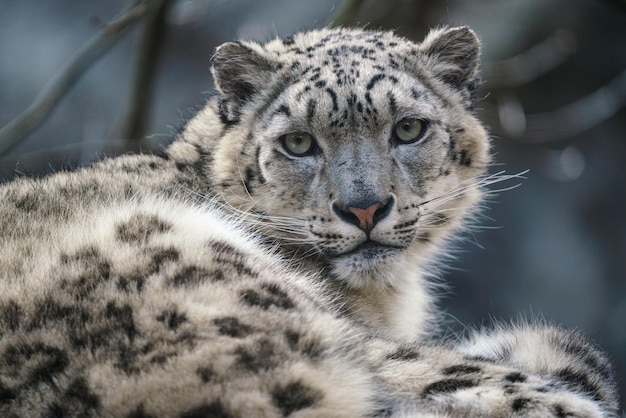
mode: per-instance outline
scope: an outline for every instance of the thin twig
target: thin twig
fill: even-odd
[[[165,16],[169,0],[154,0],[155,4],[147,14],[143,23],[140,38],[136,49],[137,55],[134,73],[131,85],[131,92],[124,110],[121,115],[122,119],[117,130],[119,137],[128,141],[129,149],[135,150],[141,146],[140,141],[145,132],[145,128],[147,121],[151,93],[156,71],[159,54],[162,48],[165,29]]]
[[[100,57],[118,40],[123,36],[132,25],[157,3],[153,0],[135,0],[124,9],[118,18],[105,26],[103,30],[86,43],[57,75],[51,80],[46,85],[28,108],[0,130],[0,155],[4,155],[22,139],[40,125],[46,118],[57,103],[88,68]]]

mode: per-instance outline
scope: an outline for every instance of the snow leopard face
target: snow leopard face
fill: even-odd
[[[346,29],[313,31],[261,46],[251,42],[222,44],[213,58],[213,71],[220,94],[219,113],[225,128],[213,153],[211,172],[218,195],[235,207],[257,214],[269,236],[278,238],[283,246],[324,261],[331,268],[333,276],[353,286],[389,285],[387,278],[402,261],[427,256],[457,225],[479,196],[476,180],[488,165],[488,136],[471,111],[480,49],[476,37],[467,27],[435,31],[420,45],[388,33]]]

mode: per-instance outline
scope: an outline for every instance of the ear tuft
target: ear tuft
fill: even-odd
[[[456,27],[433,30],[420,45],[420,51],[427,57],[427,64],[436,77],[455,88],[471,92],[475,88],[478,81],[478,70],[480,59],[480,42],[475,33],[469,27]]]
[[[273,66],[271,62],[249,47],[239,42],[228,42],[218,47],[211,60],[212,64],[212,72],[216,87],[222,95],[222,106],[223,114],[228,120],[233,121],[237,119],[241,107],[262,88],[267,86],[273,73]]]

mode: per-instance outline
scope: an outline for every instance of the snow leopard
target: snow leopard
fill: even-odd
[[[607,356],[579,333],[544,323],[502,325],[456,340],[437,338],[432,332],[438,316],[429,275],[438,257],[446,254],[446,243],[460,232],[481,200],[483,186],[496,178],[486,173],[490,163],[489,136],[474,112],[480,57],[480,42],[471,28],[435,28],[420,44],[385,31],[345,28],[312,30],[262,44],[251,41],[229,42],[217,48],[211,62],[217,92],[160,155],[130,155],[105,159],[90,166],[37,179],[23,177],[0,186],[0,416],[9,417],[615,417],[618,409],[613,373]]]

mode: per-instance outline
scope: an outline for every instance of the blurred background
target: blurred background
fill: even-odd
[[[99,157],[139,150],[158,153],[213,92],[208,60],[216,45],[235,38],[267,39],[330,23],[395,29],[398,33],[419,41],[431,26],[468,24],[480,34],[484,45],[483,83],[479,111],[493,133],[493,150],[498,164],[491,169],[512,174],[528,170],[524,180],[508,182],[501,187],[522,184],[491,199],[474,232],[461,244],[445,280],[452,286],[442,303],[447,311],[446,330],[458,332],[469,326],[489,325],[494,319],[543,318],[581,330],[607,350],[616,367],[623,401],[626,393],[626,0],[319,0],[113,0],[103,1],[37,0],[0,0],[0,128],[0,182],[21,174],[38,175],[87,163]],[[49,92],[38,100],[27,121],[6,126],[32,104],[42,91]],[[91,52],[84,61],[74,59],[81,50]],[[59,78],[59,74],[80,74],[78,80]],[[41,115],[42,123],[36,127],[28,122]]]

